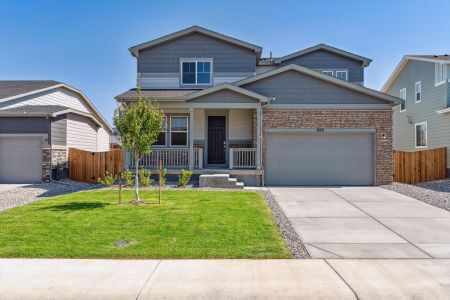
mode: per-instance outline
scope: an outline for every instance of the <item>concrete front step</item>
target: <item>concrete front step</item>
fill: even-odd
[[[236,178],[231,178],[230,179],[229,174],[204,174],[199,176],[199,187],[203,187],[224,188],[244,189],[244,185],[242,182],[238,182]]]

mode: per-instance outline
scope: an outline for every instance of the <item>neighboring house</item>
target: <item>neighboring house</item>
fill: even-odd
[[[403,58],[382,89],[386,93],[404,99],[402,104],[394,107],[393,119],[394,133],[393,147],[398,150],[409,151],[417,151],[442,147],[447,147],[447,176],[450,176],[450,55],[408,55]]]
[[[144,98],[156,101],[166,115],[164,130],[150,155],[142,160],[143,166],[156,169],[159,159],[174,175],[181,168],[193,169],[194,174],[215,173],[228,173],[248,184],[291,185],[370,185],[391,183],[392,179],[392,106],[399,103],[400,99],[364,87],[364,68],[370,64],[370,59],[322,44],[278,58],[261,58],[262,48],[258,46],[196,26],[129,48],[130,52],[137,60],[137,77]],[[116,97],[125,107],[137,99],[136,89],[131,89]]]
[[[117,128],[113,128],[113,130],[111,136],[111,148],[116,149],[122,148],[122,144],[120,136],[120,133],[115,129]]]
[[[50,180],[51,172],[59,165],[67,168],[68,147],[71,147],[89,151],[108,151],[110,146],[110,136],[112,129],[90,101],[82,92],[62,83],[55,81],[27,80],[11,81],[0,81],[0,183],[40,182]]]

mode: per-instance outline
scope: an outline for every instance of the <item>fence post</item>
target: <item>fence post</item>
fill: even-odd
[[[203,148],[199,148],[198,151],[198,168],[201,169],[203,168]]]

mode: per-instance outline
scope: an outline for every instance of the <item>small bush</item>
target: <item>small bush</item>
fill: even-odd
[[[145,187],[151,185],[152,181],[151,176],[151,171],[147,169],[140,169],[139,172],[139,179],[140,185]]]
[[[181,174],[179,175],[178,184],[179,187],[184,187],[188,185],[191,177],[192,175],[192,171],[183,169],[182,171],[181,169]]]
[[[133,172],[128,170],[124,172],[125,185],[129,187],[133,186],[134,184],[134,182],[135,176]]]
[[[102,178],[98,178],[98,182],[109,187],[113,186],[115,181],[115,176],[107,171],[106,171],[103,180]]]
[[[166,184],[166,178],[167,170],[168,169],[164,168],[162,170],[162,176],[159,178],[161,186],[165,186]]]

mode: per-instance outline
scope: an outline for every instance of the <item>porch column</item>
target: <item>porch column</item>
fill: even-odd
[[[261,169],[261,106],[258,106],[256,109],[256,169]]]
[[[189,112],[189,157],[189,168],[190,170],[194,169],[194,138],[193,134],[194,122],[194,109],[190,107]]]

